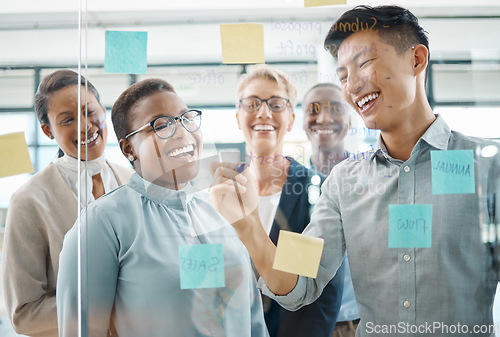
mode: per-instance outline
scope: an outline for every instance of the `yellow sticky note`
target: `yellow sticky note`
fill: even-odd
[[[334,5],[338,5],[347,4],[347,0],[304,0],[304,7],[326,6]]]
[[[246,23],[242,24],[221,24],[220,27],[223,63],[234,64],[265,63],[264,50],[264,40],[263,25],[255,23]]]
[[[13,133],[4,135],[0,135],[0,177],[4,177],[24,173],[32,173],[34,170],[30,158],[27,145],[24,134],[24,132]]]
[[[277,249],[274,260],[273,269],[314,278],[316,278],[323,249],[324,244],[324,240],[320,238],[308,236],[288,231],[281,230],[278,238]]]

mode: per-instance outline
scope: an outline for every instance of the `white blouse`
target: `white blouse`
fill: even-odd
[[[102,156],[94,160],[89,160],[86,165],[84,161],[80,162],[82,194],[81,195],[81,205],[89,204],[95,200],[92,191],[93,186],[92,177],[100,173],[104,188],[105,193],[108,193],[119,186],[117,181],[110,167],[103,156]],[[57,159],[55,163],[63,178],[68,184],[76,195],[78,190],[78,178],[77,180],[78,159],[65,155],[62,157]],[[85,187],[85,179],[87,182],[87,198],[85,198],[84,185]],[[85,165],[87,168],[85,171]]]
[[[258,210],[260,219],[265,230],[269,236],[272,226],[279,203],[282,191],[278,192],[269,196],[259,196],[259,203]]]

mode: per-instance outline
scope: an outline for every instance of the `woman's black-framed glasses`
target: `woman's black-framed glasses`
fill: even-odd
[[[177,117],[165,116],[160,116],[136,130],[128,134],[125,139],[141,131],[150,126],[154,131],[159,138],[166,139],[172,136],[176,132],[178,119],[182,125],[187,131],[192,133],[198,131],[201,126],[201,119],[202,111],[193,109],[191,109],[186,111],[181,115]]]
[[[256,97],[248,97],[239,100],[241,107],[247,112],[257,112],[260,108],[263,102],[267,104],[270,111],[276,113],[282,112],[286,109],[288,104],[290,100],[285,98],[279,97],[274,97],[267,99],[263,100]]]

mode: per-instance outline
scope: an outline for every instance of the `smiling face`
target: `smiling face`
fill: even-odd
[[[414,69],[415,58],[412,47],[403,53],[397,53],[395,47],[382,41],[376,32],[368,31],[353,33],[343,41],[339,49],[337,74],[341,82],[342,93],[344,98],[360,115],[368,128],[375,128],[383,130],[395,129],[409,118],[417,109],[415,97],[417,89],[416,73]]]
[[[170,138],[164,139],[157,136],[150,126],[128,138],[120,140],[120,147],[127,158],[130,154],[135,157],[134,168],[143,178],[158,185],[171,189],[181,189],[198,174],[199,163],[202,147],[202,137],[201,130],[192,133],[187,131],[181,124],[178,119],[175,133]],[[177,94],[169,91],[159,91],[142,99],[136,104],[131,113],[129,122],[130,132],[138,129],[159,116],[166,116],[177,117],[189,109]]]
[[[307,94],[302,103],[304,114],[304,129],[314,148],[325,150],[334,150],[343,140],[349,126],[349,113],[345,102],[343,101],[341,92],[336,88],[328,86],[321,86],[313,89]]]
[[[271,112],[267,104],[264,101],[257,112],[247,112],[239,105],[236,115],[238,126],[243,132],[243,135],[251,151],[259,155],[281,155],[283,151],[283,145],[285,134],[292,128],[295,117],[289,104],[285,110],[281,112]],[[285,89],[278,86],[278,84],[274,81],[263,78],[255,78],[248,83],[242,92],[240,98],[255,97],[263,100],[275,97],[289,98]]]
[[[77,158],[78,152],[78,139],[81,139],[81,158],[85,160],[85,143],[87,146],[87,159],[91,160],[99,158],[103,153],[105,149],[107,134],[105,111],[102,106],[91,92],[87,92],[87,124],[85,124],[85,88],[78,85],[71,85],[50,94],[48,105],[48,117],[50,124],[42,124],[42,130],[49,138],[55,138],[59,146],[66,155]],[[81,107],[78,109],[78,88],[81,87]],[[78,128],[78,118],[81,118],[81,128]],[[87,130],[87,137],[85,134]]]

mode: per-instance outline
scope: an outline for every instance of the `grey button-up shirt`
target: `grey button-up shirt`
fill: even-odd
[[[325,245],[317,277],[313,279],[300,276],[296,286],[287,296],[276,296],[259,280],[263,293],[276,299],[287,309],[294,310],[315,300],[341,264],[344,253],[347,249],[357,302],[361,318],[356,336],[448,336],[460,333],[465,336],[489,336],[494,333],[492,308],[497,281],[489,246],[481,235],[486,223],[497,222],[491,208],[487,208],[487,196],[495,193],[498,174],[498,155],[488,157],[484,148],[498,143],[465,136],[449,129],[442,117],[438,117],[413,148],[410,159],[405,162],[391,158],[381,140],[371,152],[357,158],[345,160],[334,168],[322,187],[323,192],[314,210],[311,221],[303,234],[325,238]],[[431,151],[459,150],[470,149],[474,152],[475,194],[432,194]],[[432,237],[431,248],[389,248],[389,207],[393,204],[432,204]]]

